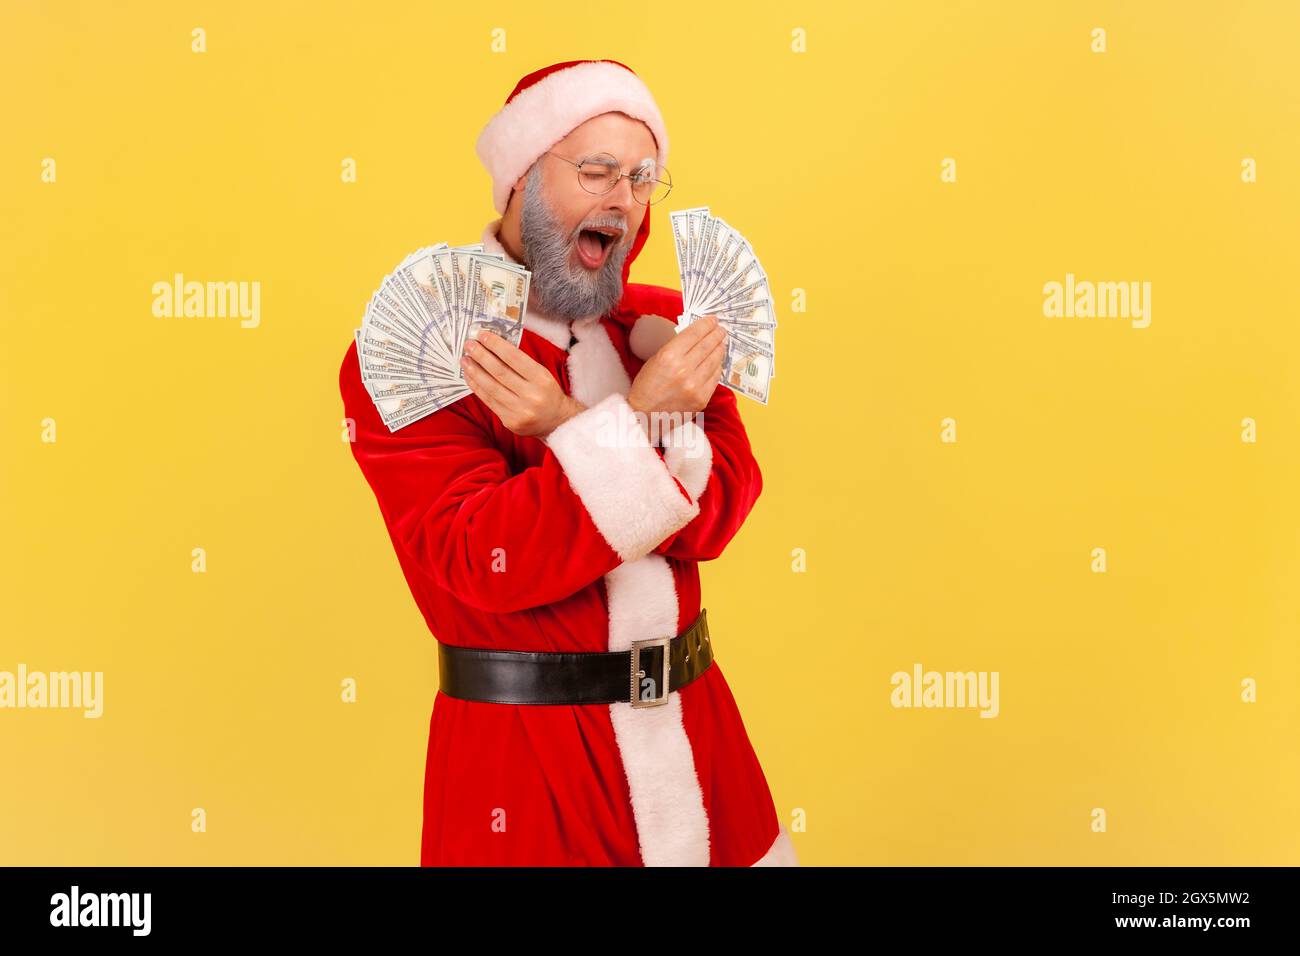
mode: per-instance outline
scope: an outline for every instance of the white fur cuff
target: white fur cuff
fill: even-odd
[[[571,485],[592,518],[598,530],[623,561],[631,561],[646,554],[699,513],[699,504],[683,495],[665,463],[651,446],[646,432],[623,395],[614,393],[561,424],[542,440],[557,456]]]
[[[707,486],[712,467],[712,446],[704,430],[694,421],[688,419],[668,426],[661,433],[661,441],[664,447],[664,462],[694,499],[699,499]]]

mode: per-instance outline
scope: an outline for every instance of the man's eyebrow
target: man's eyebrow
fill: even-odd
[[[655,162],[653,155],[645,155],[625,165],[616,156],[615,158],[620,164],[620,170],[626,165],[632,169],[636,169],[646,164],[654,164]],[[613,156],[608,150],[593,149],[585,153],[580,157],[579,161],[583,161],[594,158],[597,154],[604,153]]]

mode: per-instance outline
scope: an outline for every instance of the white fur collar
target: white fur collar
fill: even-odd
[[[549,341],[564,351],[568,352],[572,337],[570,322],[542,313],[529,303],[523,322],[525,329]],[[511,263],[522,264],[512,257],[499,240],[498,232],[503,219],[499,218],[487,224],[483,232],[481,240],[485,250],[502,255]]]

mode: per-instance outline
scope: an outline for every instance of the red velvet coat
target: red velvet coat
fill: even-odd
[[[626,284],[628,268],[648,236],[648,211],[624,269],[625,295],[610,315],[568,324],[529,309],[520,348],[552,373],[565,391],[588,407],[544,439],[514,436],[474,394],[390,434],[361,382],[355,343],[348,348],[339,375],[345,414],[355,423],[353,453],[377,501],[410,589],[435,639],[449,644],[504,649],[575,652],[628,649],[632,641],[679,633],[695,620],[702,604],[697,562],[718,558],[750,512],[761,490],[761,477],[730,389],[719,385],[703,414],[702,428],[686,420],[656,449],[636,424],[625,397],[642,362],[629,348],[630,329],[643,314],[675,318],[681,311],[681,293],[661,287]],[[516,705],[468,702],[437,692],[432,712],[425,775],[421,865],[798,865],[787,829],[778,822],[773,800],[718,659],[705,673],[662,706],[633,709],[627,702],[597,705]],[[737,644],[716,614],[709,621],[718,657]],[[484,245],[503,254],[493,221],[484,232]],[[629,441],[601,440],[611,425],[623,426]]]

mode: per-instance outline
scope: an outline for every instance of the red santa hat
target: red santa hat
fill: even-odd
[[[611,59],[564,61],[539,69],[520,80],[499,112],[481,130],[476,145],[477,154],[493,179],[493,202],[498,213],[504,214],[515,183],[538,158],[585,120],[615,110],[646,123],[656,141],[658,163],[667,166],[668,138],[662,116],[646,84],[626,65]],[[652,328],[633,329],[632,349],[644,361],[672,335],[672,325],[660,317]],[[648,207],[621,269],[625,295],[620,307],[628,306],[630,267],[647,241],[650,229],[651,211]]]
[[[504,215],[513,185],[541,155],[580,124],[605,112],[618,111],[647,124],[656,142],[658,163],[667,166],[668,138],[662,116],[648,88],[629,67],[611,59],[562,61],[529,74],[519,81],[501,109],[481,130],[475,150],[492,178],[494,207]]]

